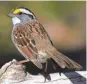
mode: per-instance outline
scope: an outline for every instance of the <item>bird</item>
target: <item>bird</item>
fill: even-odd
[[[71,69],[75,69],[79,70],[82,69],[82,66],[68,57],[57,50],[54,45],[50,38],[50,37],[45,29],[39,21],[35,15],[30,9],[23,7],[19,7],[14,9],[7,15],[11,18],[13,26],[11,36],[13,43],[17,49],[21,54],[21,55],[25,57],[25,60],[21,60],[20,63],[28,62],[31,61],[37,68],[41,69],[43,68],[42,64],[45,63],[46,63],[46,70],[47,68],[47,63],[48,65],[47,61],[48,59],[52,59],[59,67],[63,69],[66,68]]]

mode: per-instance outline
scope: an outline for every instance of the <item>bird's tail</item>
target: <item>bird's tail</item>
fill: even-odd
[[[47,56],[49,56],[62,68],[67,68],[79,70],[83,67],[74,61],[70,59],[66,56],[57,51],[53,46],[49,49],[48,50],[46,53],[49,55]]]

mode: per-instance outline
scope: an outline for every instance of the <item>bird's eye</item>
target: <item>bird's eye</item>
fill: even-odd
[[[21,13],[23,12],[19,12],[19,15],[23,14]]]

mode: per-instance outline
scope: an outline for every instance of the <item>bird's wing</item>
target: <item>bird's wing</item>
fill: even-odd
[[[29,29],[30,25],[29,27],[25,27],[24,25],[19,24],[17,25],[13,28],[12,36],[13,40],[13,41],[15,45],[19,51],[25,58],[30,59],[30,61],[32,61],[38,68],[42,68],[42,64],[38,61],[37,57],[38,53],[38,51],[36,47],[36,44],[30,33],[30,27]]]
[[[71,69],[73,68],[73,69],[81,69],[82,67],[82,66],[70,59],[66,56],[61,53],[59,51],[56,50],[56,48],[53,47],[53,44],[52,41],[50,39],[49,35],[47,34],[47,32],[45,31],[44,27],[40,23],[38,23],[38,27],[37,28],[40,31],[40,36],[42,35],[45,40],[46,41],[48,42],[48,46],[45,51],[46,51],[47,56],[51,57],[61,68],[66,68],[67,67],[67,68],[71,68]],[[45,44],[45,48],[47,45]],[[50,45],[50,44],[52,44]],[[39,28],[39,29],[38,28]]]
[[[37,45],[36,40],[38,40],[39,44],[38,43],[39,47],[42,47],[43,44],[45,49],[46,49],[45,51],[47,55],[48,56],[52,58],[61,68],[65,68],[65,67],[69,68],[73,68],[80,69],[82,68],[79,64],[70,59],[59,52],[51,45],[49,44],[53,44],[52,43],[47,33],[44,28],[39,22],[35,21],[34,23],[34,21],[32,22],[25,25],[26,26],[20,25],[15,28],[14,29],[13,36],[14,34],[14,40],[18,47],[18,49],[22,51],[22,54],[23,52],[26,56],[32,58],[30,57],[36,58],[38,55],[38,49]],[[31,61],[35,64],[36,64],[37,67],[41,68],[41,62],[40,64],[38,60],[34,61]]]
[[[51,42],[48,42],[52,44],[52,45],[47,44],[50,46],[47,47],[46,54],[54,60],[61,68],[64,68],[77,69],[79,70],[83,67],[77,63],[69,58],[58,51],[57,51],[56,47],[55,49],[51,40],[50,39],[50,38],[42,25],[39,23],[40,30],[42,31],[43,37],[46,39],[44,40],[49,40]]]
[[[83,67],[74,61],[70,59],[69,58],[58,51],[57,52],[56,48],[54,48],[52,41],[51,41],[49,36],[42,25],[39,23],[38,22],[38,26],[37,29],[41,31],[39,32],[41,33],[40,36],[42,35],[45,40],[46,41],[47,41],[49,46],[47,47],[45,51],[46,51],[47,56],[51,57],[61,68],[65,68],[68,67],[66,68],[76,69],[80,69]],[[47,46],[46,44],[45,47]],[[38,29],[38,28],[39,28],[40,29]],[[50,46],[50,44],[51,44],[51,45]]]

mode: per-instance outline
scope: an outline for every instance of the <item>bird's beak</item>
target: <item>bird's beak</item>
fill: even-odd
[[[8,16],[10,17],[14,17],[16,16],[12,13],[9,13]]]

